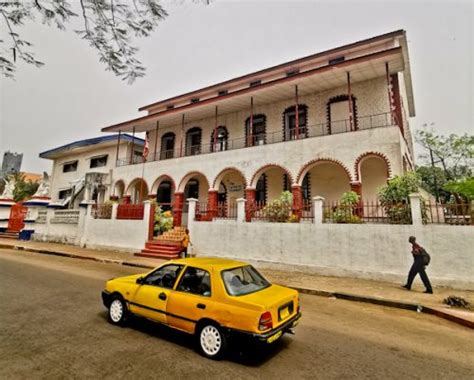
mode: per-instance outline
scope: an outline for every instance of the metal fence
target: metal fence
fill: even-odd
[[[218,202],[216,219],[237,219],[237,203],[235,202]]]
[[[422,205],[422,212],[423,220],[427,223],[455,225],[474,225],[474,208],[472,203],[438,203],[429,201],[425,201]]]
[[[117,208],[117,219],[128,220],[143,220],[144,216],[144,205],[142,204],[119,204]]]
[[[301,220],[304,221],[309,221],[313,222],[314,220],[313,202],[312,201],[308,199],[309,200],[303,200],[303,203],[301,215]]]

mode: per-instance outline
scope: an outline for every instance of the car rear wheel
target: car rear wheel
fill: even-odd
[[[221,328],[214,324],[206,323],[201,328],[199,332],[199,345],[201,353],[205,356],[212,359],[221,359],[226,349],[227,342],[226,337],[223,332]]]
[[[109,307],[108,318],[111,323],[117,325],[124,325],[128,315],[127,307],[123,299],[119,296],[115,296],[112,300]]]

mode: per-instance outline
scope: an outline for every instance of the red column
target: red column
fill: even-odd
[[[123,204],[130,204],[131,202],[131,195],[124,195],[123,198]]]
[[[151,200],[156,200],[156,194],[148,194],[148,200],[153,201]]]
[[[364,216],[363,215],[363,211],[362,192],[362,184],[359,182],[350,182],[351,190],[352,191],[358,194],[360,198],[359,201],[359,202],[355,211],[355,214],[360,217]]]
[[[302,215],[303,204],[302,189],[300,185],[293,185],[292,188],[293,201],[292,210],[293,214],[297,217],[298,221],[301,219]]]
[[[173,215],[173,226],[181,226],[182,224],[182,216],[184,197],[184,193],[180,192],[175,192],[174,196]]]
[[[251,222],[253,208],[254,208],[256,197],[256,190],[254,189],[249,188],[245,190],[246,198],[245,210],[246,212],[246,222]]]
[[[218,191],[216,190],[209,190],[208,195],[208,206],[207,204],[208,209],[207,216],[207,220],[211,221],[217,216],[218,204]]]
[[[155,215],[155,211],[156,205],[152,203],[150,209],[149,221],[149,225],[148,240],[153,240],[154,236],[154,229]]]

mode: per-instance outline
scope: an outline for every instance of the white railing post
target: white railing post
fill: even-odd
[[[314,224],[321,225],[323,222],[323,207],[324,197],[318,196],[314,197],[313,196],[313,200]]]
[[[187,201],[189,206],[188,207],[188,216],[187,214],[188,219],[187,223],[188,229],[191,229],[191,227],[195,220],[196,212],[196,207],[198,200],[194,198],[188,198]]]
[[[412,225],[416,226],[420,226],[424,223],[422,222],[421,201],[422,196],[418,193],[414,193],[409,195],[410,201],[410,205],[412,220]]]
[[[245,207],[246,201],[244,198],[240,198],[236,200],[237,204],[237,223],[245,223],[246,218],[245,215]]]
[[[113,220],[117,219],[118,205],[118,203],[114,203],[116,202],[112,203],[111,219]]]

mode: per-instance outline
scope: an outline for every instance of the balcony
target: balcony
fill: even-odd
[[[350,119],[334,121],[301,127],[297,130],[291,129],[284,131],[282,127],[277,131],[264,134],[254,135],[233,139],[220,140],[213,144],[204,144],[192,146],[177,146],[174,150],[156,151],[157,152],[150,151],[147,162],[159,161],[163,160],[207,154],[273,144],[288,141],[307,139],[352,132]],[[394,126],[398,124],[391,113],[383,113],[374,115],[358,116],[354,121],[355,131],[364,130]],[[116,163],[117,167],[144,163],[144,157],[136,155],[132,158],[119,158]],[[202,141],[209,141],[209,135],[202,135]],[[208,134],[212,134],[211,130]]]

